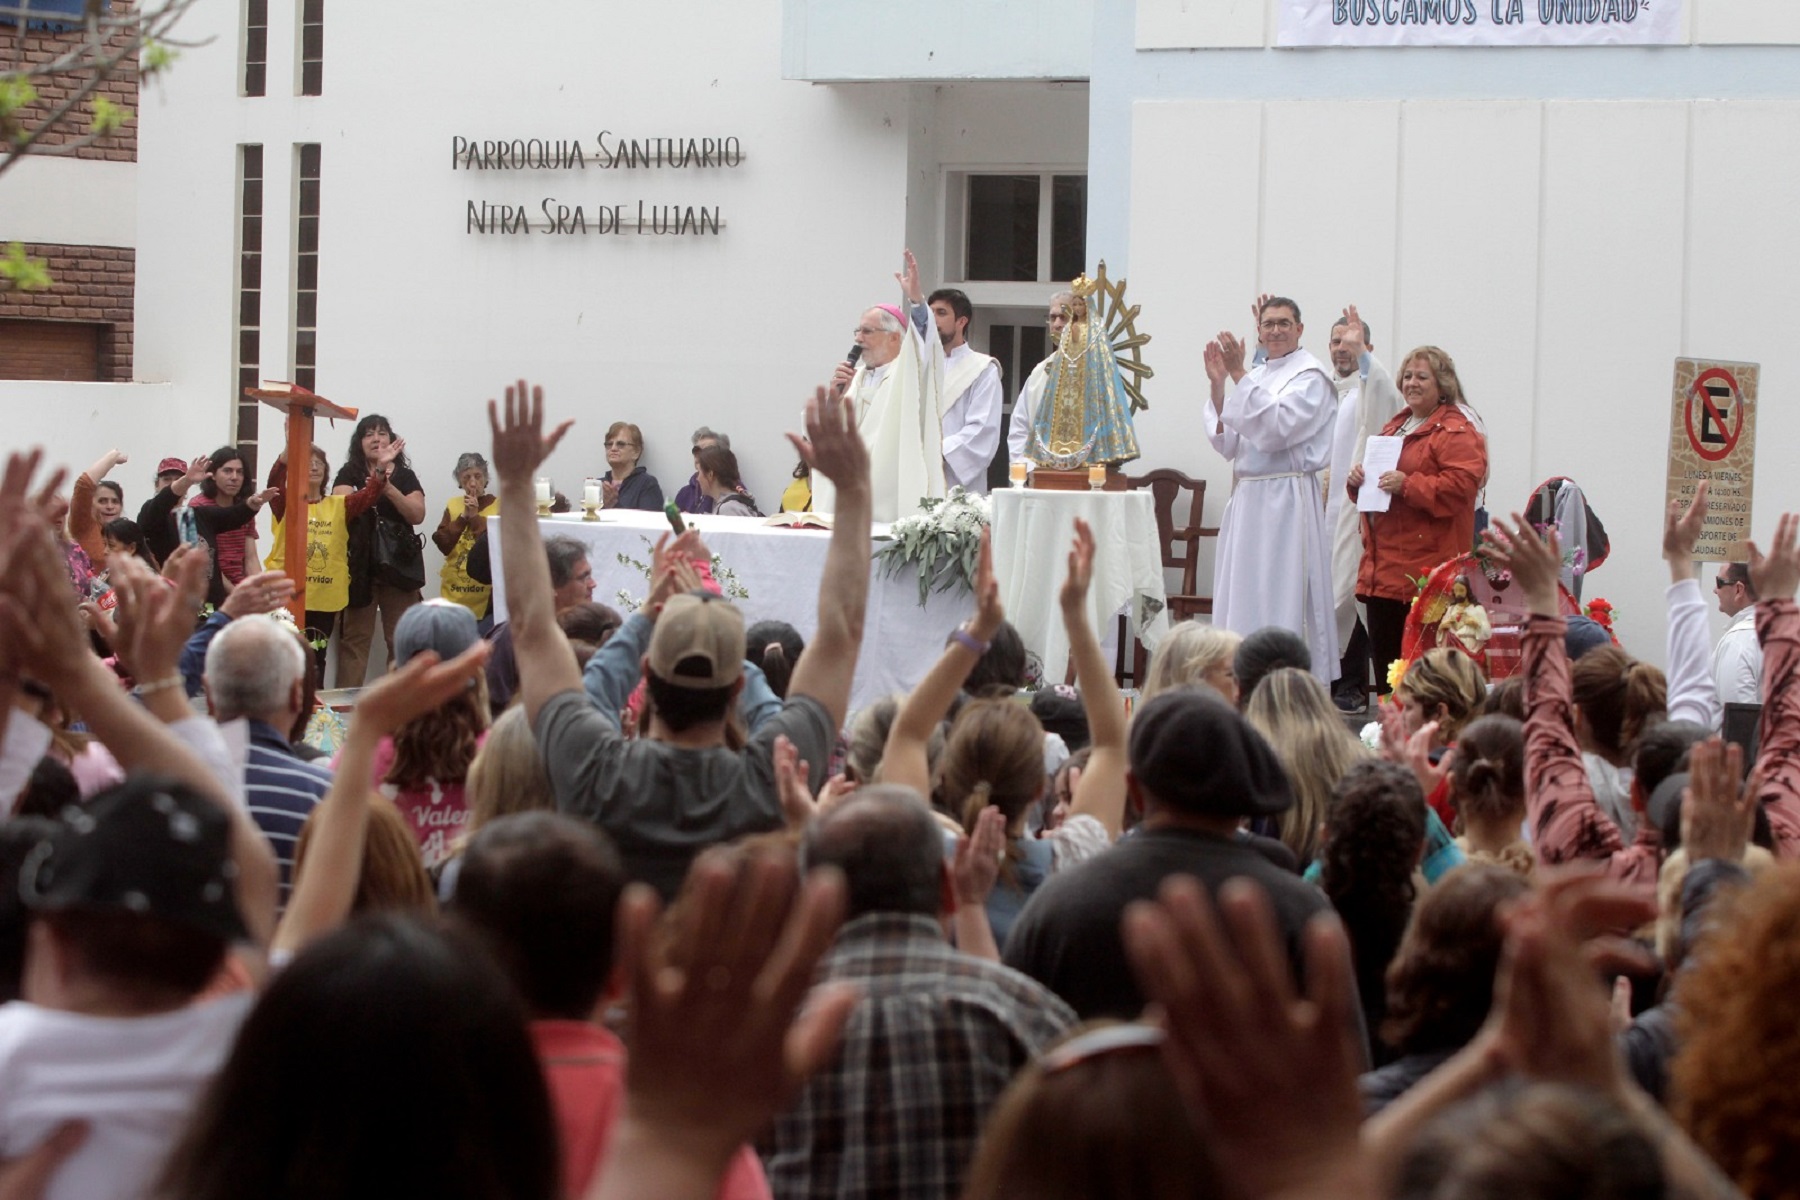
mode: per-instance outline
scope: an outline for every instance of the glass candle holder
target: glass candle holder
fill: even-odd
[[[1015,489],[1021,489],[1026,486],[1028,475],[1028,464],[1022,461],[1018,461],[1010,464],[1009,470],[1010,486]]]
[[[545,517],[550,515],[552,500],[552,485],[549,477],[538,477],[535,483],[535,494],[538,516]]]
[[[1099,491],[1104,489],[1107,475],[1107,470],[1104,464],[1093,464],[1088,467],[1088,485],[1091,490]]]

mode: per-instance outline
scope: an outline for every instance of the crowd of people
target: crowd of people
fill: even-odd
[[[1664,515],[1668,672],[1570,624],[1556,530],[1496,518],[1478,554],[1516,588],[1524,614],[1517,677],[1492,681],[1465,647],[1440,645],[1405,665],[1365,740],[1339,712],[1339,531],[1360,542],[1351,609],[1381,662],[1408,613],[1392,584],[1468,551],[1487,452],[1447,354],[1422,348],[1386,383],[1354,308],[1333,331],[1332,369],[1301,359],[1299,306],[1267,296],[1257,304],[1261,364],[1228,335],[1207,349],[1206,434],[1241,474],[1221,553],[1227,620],[1181,623],[1157,648],[1136,698],[1121,692],[1087,614],[1097,546],[1080,520],[1044,585],[1057,587],[1074,685],[1024,695],[1025,654],[982,544],[972,607],[914,689],[852,713],[880,482],[852,388],[819,387],[791,444],[835,512],[810,635],[745,617],[722,593],[698,531],[663,537],[635,612],[598,605],[583,543],[542,534],[535,480],[569,429],[523,381],[490,405],[491,445],[461,456],[434,541],[446,556],[441,596],[423,599],[424,487],[385,417],[362,418],[338,472],[316,447],[309,465],[305,624],[279,619],[295,590],[282,561],[285,463],[253,494],[238,451],[158,463],[157,491],[128,522],[110,453],[71,484],[36,452],[9,456],[0,492],[0,1075],[0,1195],[80,1200],[427,1194],[460,1197],[1173,1197],[1800,1196],[1800,955],[1800,516],[1716,582],[1721,605],[1750,614],[1760,726],[1753,761],[1716,735],[1723,704],[1694,557],[1707,497]],[[338,683],[362,682],[378,617],[393,663],[360,693],[332,757],[307,745],[327,634],[338,637]],[[757,513],[725,435],[700,428],[682,508]],[[662,506],[635,425],[608,429],[605,504]],[[1386,513],[1357,513],[1359,439],[1403,437]],[[1292,581],[1273,569],[1259,522],[1295,520],[1309,530]],[[859,340],[923,338],[913,313],[869,310]],[[247,531],[265,504],[279,524],[266,562]],[[495,570],[506,584],[507,621],[488,612]],[[1343,468],[1329,503],[1317,474]]]

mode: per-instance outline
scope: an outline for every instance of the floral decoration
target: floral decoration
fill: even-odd
[[[875,554],[886,574],[893,577],[910,568],[918,573],[919,603],[923,608],[931,591],[946,592],[958,586],[971,593],[978,564],[981,535],[991,522],[991,500],[956,485],[945,498],[927,498],[921,501],[921,511],[892,523],[888,543]]]

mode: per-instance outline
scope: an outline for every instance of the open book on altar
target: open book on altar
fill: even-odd
[[[777,527],[808,528],[828,530],[833,529],[833,519],[831,514],[808,512],[784,512],[766,518],[763,523],[769,526]]]

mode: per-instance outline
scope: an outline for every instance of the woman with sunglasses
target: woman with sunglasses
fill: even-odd
[[[607,431],[604,445],[609,471],[602,481],[603,507],[658,511],[664,507],[664,497],[658,481],[639,463],[643,450],[641,430],[634,423],[614,422]]]

